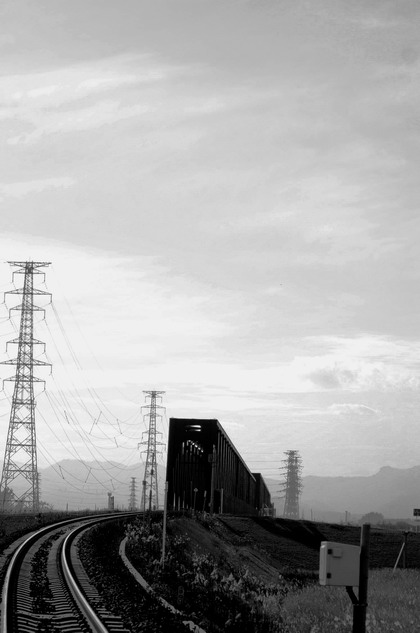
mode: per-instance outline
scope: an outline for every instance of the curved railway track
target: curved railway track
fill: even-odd
[[[46,527],[28,536],[15,551],[8,565],[3,584],[1,599],[0,633],[6,633],[48,631],[52,633],[90,632],[99,633],[129,633],[124,627],[121,619],[108,611],[96,589],[91,584],[77,554],[77,542],[83,532],[99,522],[116,520],[134,515],[125,513],[116,515],[73,519]]]

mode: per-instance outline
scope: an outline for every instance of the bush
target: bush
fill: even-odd
[[[224,559],[217,560],[210,555],[190,551],[189,540],[186,536],[171,534],[171,522],[168,523],[165,564],[161,565],[162,526],[160,522],[139,522],[130,525],[126,531],[127,539],[127,555],[153,588],[170,603],[176,605],[204,629],[215,632],[244,633],[280,633],[282,629],[281,604],[290,587],[280,576],[277,584],[267,584],[251,574],[246,567],[235,569]]]

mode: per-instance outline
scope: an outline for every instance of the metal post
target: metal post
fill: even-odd
[[[164,505],[163,523],[162,546],[162,554],[161,561],[162,569],[164,566],[165,557],[166,537],[166,533],[167,511],[167,500],[168,486],[168,482],[165,482]]]
[[[143,503],[143,521],[145,520],[146,514],[146,480],[144,480],[142,481],[143,491],[142,497]]]
[[[407,547],[408,535],[408,531],[404,531],[404,541],[403,560],[403,566],[404,570],[408,565],[407,554]]]
[[[353,633],[366,633],[366,614],[367,606],[368,584],[369,560],[370,525],[371,524],[363,524],[361,529],[360,552],[359,586],[358,598],[357,603],[353,603]]]
[[[403,552],[405,547],[405,542],[403,542],[395,564],[393,570],[393,572],[394,574],[397,567]]]

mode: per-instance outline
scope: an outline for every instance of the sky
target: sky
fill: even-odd
[[[145,390],[162,390],[166,413],[158,422],[164,444],[170,417],[218,418],[252,471],[277,479],[287,450],[299,450],[305,475],[369,475],[386,465],[404,469],[420,464],[420,397],[419,194],[420,8],[416,1],[272,0],[71,0],[4,0],[0,10],[0,205],[0,292],[22,285],[7,261],[52,262],[35,282],[53,295],[44,321],[37,315],[34,334],[47,345],[44,358],[54,370],[37,369],[47,388],[37,392],[37,436],[40,466],[75,457],[133,463],[141,459]],[[9,321],[8,310],[18,299],[9,294],[0,314],[0,356],[13,359],[16,350],[5,342],[16,336],[18,313]],[[0,454],[4,453],[13,383],[5,382],[0,402]],[[1,378],[13,376],[13,367],[0,365]]]

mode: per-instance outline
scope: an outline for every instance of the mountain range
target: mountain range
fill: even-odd
[[[307,476],[302,478],[303,489],[300,499],[300,511],[303,518],[325,521],[356,521],[363,515],[370,512],[377,512],[381,514],[387,519],[412,519],[414,508],[420,508],[420,465],[406,469],[399,469],[386,466],[373,475],[369,476],[336,477],[314,476]],[[269,479],[267,483],[279,516],[282,514],[284,502],[279,499],[279,484]]]
[[[302,478],[303,489],[300,499],[300,513],[303,518],[324,521],[342,522],[357,521],[361,515],[371,512],[381,513],[386,519],[408,519],[413,517],[413,508],[420,508],[420,465],[403,470],[386,466],[371,476],[344,477],[306,476]],[[76,460],[64,460],[39,471],[41,500],[57,510],[100,509],[108,507],[108,492],[114,497],[115,508],[127,509],[133,485],[137,508],[141,505],[142,486],[145,464],[141,462],[133,465],[126,466],[117,462],[84,462]],[[280,498],[280,481],[272,479],[265,479],[279,517],[283,514],[284,500]],[[163,504],[165,474],[166,468],[158,463],[159,504]]]
[[[137,508],[141,506],[142,486],[142,481],[144,477],[145,464],[141,462],[128,466],[115,462],[101,462],[97,461],[87,462],[75,460],[64,460],[39,471],[40,481],[40,496],[43,502],[57,510],[61,509],[76,510],[88,508],[94,510],[108,508],[108,493],[114,497],[115,508],[122,509],[128,509],[130,496],[134,485],[134,495]],[[159,503],[163,506],[164,487],[166,468],[158,463],[157,469],[158,475],[158,487]]]

